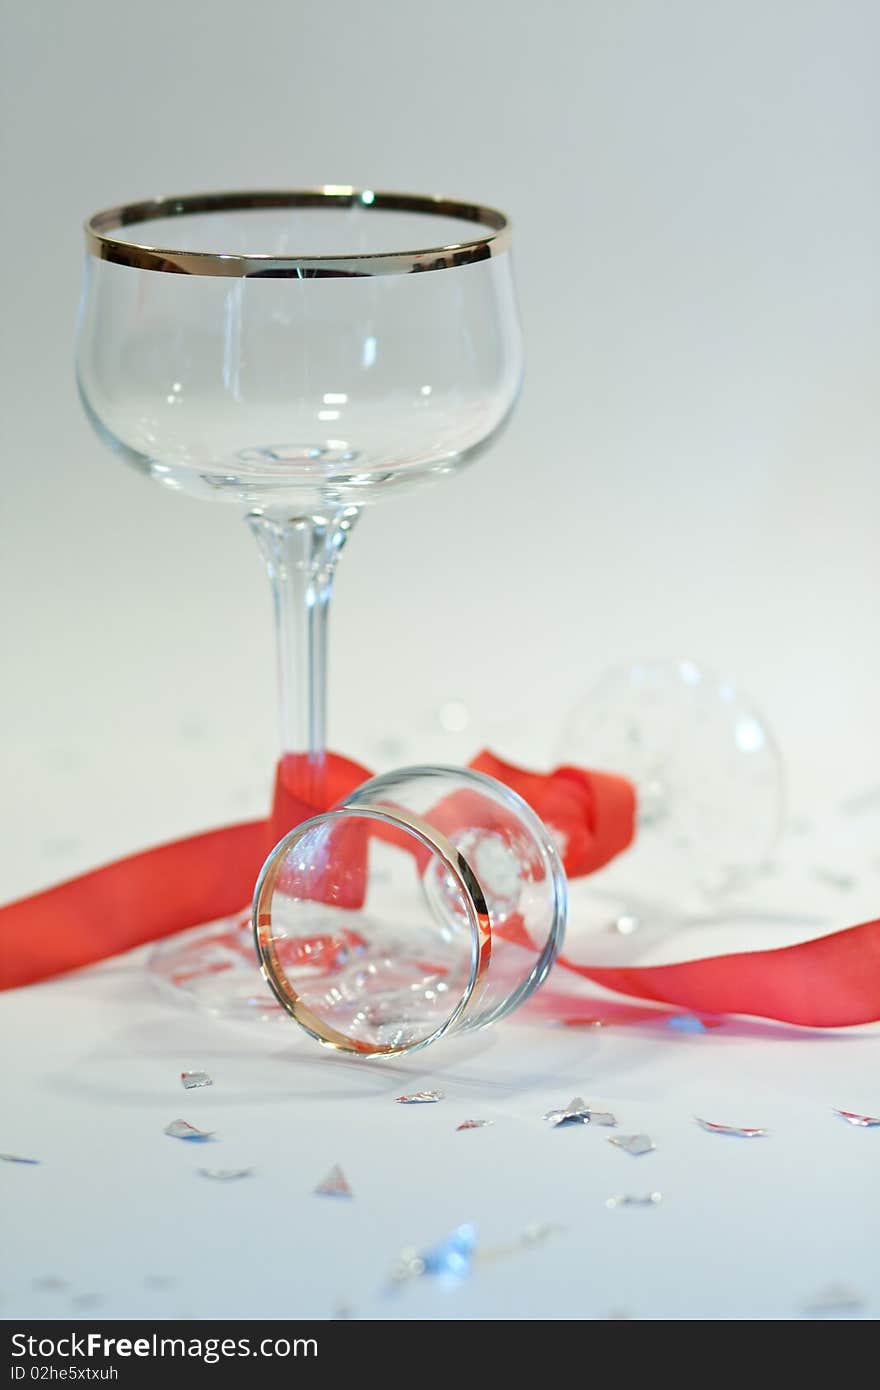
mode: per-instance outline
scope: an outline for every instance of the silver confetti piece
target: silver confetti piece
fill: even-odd
[[[247,1168],[233,1169],[209,1169],[201,1168],[197,1170],[198,1174],[204,1177],[215,1181],[226,1182],[242,1179],[253,1174],[254,1169],[251,1167]]]
[[[587,1111],[591,1123],[602,1126],[609,1127],[615,1127],[617,1124],[617,1118],[610,1112],[598,1111],[588,1107]]]
[[[812,871],[813,878],[843,892],[851,891],[855,886],[856,882],[855,877],[848,873],[816,866]]]
[[[176,1119],[166,1126],[163,1132],[168,1136],[191,1142],[206,1142],[215,1139],[215,1132],[201,1130],[182,1119]]]
[[[841,801],[840,808],[845,816],[861,816],[865,810],[880,810],[880,784],[875,787],[866,787],[864,791],[856,792],[855,796],[848,796],[847,801]]]
[[[834,1109],[833,1113],[846,1121],[851,1125],[858,1127],[872,1127],[880,1125],[880,1117],[874,1117],[838,1109]]]
[[[759,1128],[739,1127],[711,1122],[699,1117],[695,1117],[697,1124],[707,1132],[735,1137],[748,1138],[763,1137],[769,1135],[769,1130],[765,1128]]]
[[[657,1205],[663,1200],[660,1192],[655,1191],[645,1195],[617,1194],[610,1196],[606,1201],[606,1207],[612,1209],[626,1207],[648,1207]]]
[[[880,785],[875,785],[853,795],[840,804],[840,811],[846,815],[858,815],[866,812],[880,810]]]
[[[809,1315],[817,1317],[858,1311],[865,1306],[865,1299],[858,1291],[847,1285],[833,1283],[804,1305],[804,1311]]]
[[[613,1136],[609,1138],[609,1142],[632,1156],[640,1156],[655,1150],[655,1145],[648,1135],[641,1134],[624,1136]]]
[[[185,1090],[189,1090],[213,1085],[213,1080],[205,1071],[183,1071],[180,1075],[181,1082]]]
[[[437,1103],[445,1098],[444,1092],[431,1090],[429,1091],[419,1091],[414,1093],[406,1094],[394,1098],[396,1103],[405,1104],[424,1104]]]
[[[424,1262],[415,1248],[407,1248],[402,1251],[392,1267],[391,1274],[391,1280],[393,1284],[401,1284],[426,1274]]]
[[[456,1132],[481,1128],[493,1125],[495,1121],[487,1119],[477,1120],[470,1119],[462,1122],[456,1126]]]
[[[353,1194],[340,1165],[334,1165],[325,1177],[313,1190],[315,1194],[320,1195],[351,1198]]]
[[[576,1096],[571,1101],[567,1107],[549,1111],[544,1114],[543,1118],[555,1127],[565,1126],[577,1123],[590,1124],[590,1111],[583,1099]]]
[[[557,1223],[547,1222],[535,1222],[526,1227],[522,1236],[522,1244],[531,1245],[539,1243],[554,1234],[562,1232],[565,1228]]]
[[[42,1161],[34,1158],[26,1157],[13,1154],[0,1153],[0,1160],[9,1163],[32,1166],[38,1166]]]
[[[514,1242],[480,1251],[474,1255],[474,1262],[480,1264],[504,1259],[521,1254],[529,1248],[538,1245],[553,1235],[561,1232],[565,1229],[556,1223],[538,1222],[529,1224]]]

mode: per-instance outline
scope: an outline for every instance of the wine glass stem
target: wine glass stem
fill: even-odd
[[[321,799],[326,747],[327,625],[336,561],[358,516],[357,508],[345,507],[319,515],[285,517],[277,514],[250,513],[246,518],[259,546],[273,590],[278,660],[282,753],[308,754],[309,795],[316,805]]]

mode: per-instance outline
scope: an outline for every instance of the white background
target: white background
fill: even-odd
[[[332,743],[378,767],[413,757],[463,758],[506,726],[531,726],[534,764],[551,756],[563,716],[589,681],[616,660],[686,654],[735,677],[763,706],[786,755],[793,809],[811,812],[877,781],[878,389],[878,10],[870,0],[635,0],[548,4],[279,3],[41,3],[4,5],[3,445],[1,894],[7,898],[141,845],[264,809],[276,744],[269,598],[251,542],[233,510],[167,495],[129,472],[92,437],[76,401],[71,362],[84,216],[108,203],[193,189],[334,182],[443,192],[497,204],[512,213],[528,361],[526,392],[507,436],[476,468],[427,492],[386,501],[364,517],[342,563],[333,626]],[[78,1058],[102,1047],[118,1060],[113,1078],[65,1072],[64,1127],[105,1131],[137,1109],[152,1027],[171,1027],[132,973],[9,998],[7,1037],[26,1036],[32,1074],[22,1095],[37,1142],[58,1129],[52,1059],[64,1041]],[[712,1084],[748,1088],[748,1073],[772,1075],[784,1109],[828,1065],[869,1073],[872,1043],[773,1043],[731,1038]],[[678,1270],[706,1316],[795,1316],[801,1289],[779,1287],[776,1268],[753,1293],[757,1245],[718,1242],[737,1271],[730,1289]],[[641,1316],[687,1315],[664,1275],[632,1297],[639,1257],[607,1254],[619,1266],[612,1298],[563,1302],[561,1312],[597,1316],[620,1303]],[[169,1045],[161,1080],[224,1047],[246,1098],[255,1082],[246,1058],[265,1044],[220,1042],[212,1022],[176,1020],[188,1038]],[[677,1083],[682,1123],[707,1075],[661,1056],[634,1123],[653,1124]],[[257,1296],[201,1297],[198,1224],[187,1233],[192,1313],[257,1313]],[[482,1086],[532,1053],[505,1040],[468,1065]],[[813,1129],[798,1111],[801,1136],[767,1187],[765,1217],[779,1200],[780,1173],[812,1164]],[[829,1191],[861,1192],[836,1150],[874,1135],[845,1131],[823,1156]],[[320,1105],[321,1057],[269,1095]],[[813,1193],[790,1212],[786,1234],[841,1219]],[[864,1271],[865,1250],[834,1264],[819,1250],[802,1284]],[[415,1188],[381,1250],[420,1240]],[[395,1109],[395,1184],[422,1156]],[[556,1265],[548,1243],[544,1316],[580,1264]],[[451,698],[467,704],[471,723],[460,736],[443,734],[436,713]],[[479,1309],[502,1316],[515,1305],[481,1274]],[[326,1104],[304,1123],[348,1131],[345,1105]],[[581,1052],[545,1062],[567,1093]],[[567,1099],[544,1078],[523,1113]],[[30,1267],[11,1276],[15,1309],[28,1310]],[[107,1138],[120,1187],[138,1146],[133,1132],[123,1160]],[[109,1002],[115,987],[131,991],[121,1035]],[[848,1104],[835,1087],[816,1084],[809,1104]],[[64,1171],[100,1191],[91,1157]],[[445,1198],[425,1239],[459,1218]],[[602,1099],[617,1102],[613,1044]],[[455,1141],[498,1145],[501,1127]],[[632,1222],[668,1220],[664,1210],[616,1215]],[[269,1207],[242,1222],[255,1242]],[[552,1160],[525,1147],[535,1179]],[[336,1140],[307,1169],[341,1156]],[[144,1312],[131,1290],[116,1311]]]

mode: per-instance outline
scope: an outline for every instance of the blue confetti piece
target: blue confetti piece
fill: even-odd
[[[442,1242],[420,1256],[426,1274],[437,1276],[456,1282],[470,1274],[476,1243],[476,1227],[471,1224],[463,1224],[457,1228]]]
[[[668,1028],[687,1033],[701,1033],[717,1025],[713,1023],[707,1023],[698,1017],[691,1015],[677,1015],[668,1019],[666,1024]]]

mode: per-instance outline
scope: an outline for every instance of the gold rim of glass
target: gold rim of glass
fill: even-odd
[[[206,276],[284,278],[362,277],[449,269],[488,259],[508,249],[512,229],[506,215],[493,208],[439,196],[398,193],[329,185],[313,189],[230,192],[165,197],[117,206],[94,214],[85,224],[87,252],[99,259],[149,271]],[[488,229],[479,235],[459,243],[403,251],[318,255],[233,254],[220,251],[184,251],[174,248],[140,245],[119,234],[127,228],[158,219],[214,212],[288,208],[355,207],[370,211],[402,211],[458,219]]]

